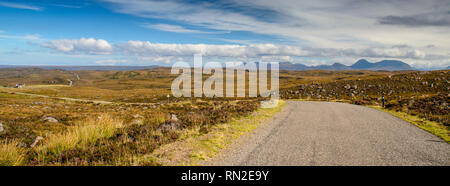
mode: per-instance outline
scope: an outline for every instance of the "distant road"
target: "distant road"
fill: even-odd
[[[234,145],[206,164],[217,165],[341,165],[450,165],[450,145],[437,137],[387,113],[366,107],[340,103],[314,102],[298,102],[288,101],[286,106],[280,114],[273,119],[270,123],[264,124],[252,134]]]
[[[0,91],[1,92],[12,94],[22,95],[34,97],[39,97],[43,98],[56,99],[68,101],[79,102],[90,102],[100,104],[113,104],[113,102],[105,101],[95,100],[79,99],[75,98],[59,97],[52,97],[45,95],[34,94],[28,93],[19,92],[9,91]]]

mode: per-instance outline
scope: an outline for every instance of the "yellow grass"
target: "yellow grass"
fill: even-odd
[[[25,158],[25,149],[23,148],[18,147],[19,142],[15,140],[6,140],[2,142],[0,142],[0,166],[18,166],[23,165]]]
[[[121,122],[115,119],[108,115],[104,115],[97,119],[91,119],[85,122],[79,124],[69,129],[66,133],[51,135],[46,137],[43,145],[37,147],[35,150],[37,153],[37,160],[45,162],[47,156],[58,155],[62,152],[68,150],[87,145],[94,142],[99,139],[111,137],[117,129],[123,126]]]

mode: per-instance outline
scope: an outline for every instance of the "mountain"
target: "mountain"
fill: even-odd
[[[280,66],[280,70],[374,70],[372,71],[379,70],[395,71],[404,70],[413,70],[411,66],[401,61],[395,60],[383,60],[378,62],[372,63],[364,59],[361,59],[356,62],[353,65],[349,66],[339,63],[335,63],[331,65],[305,66],[307,65],[301,64],[295,64],[288,62],[281,62],[279,68]]]
[[[361,59],[359,60],[355,63],[352,66],[351,64],[351,68],[359,69],[363,69],[370,68],[372,65],[373,64],[364,59]]]
[[[298,64],[298,63],[296,64],[288,62],[280,62],[279,64],[279,68],[282,70],[309,70],[309,67],[303,64]]]
[[[350,66],[352,69],[363,70],[386,70],[390,71],[403,70],[412,70],[411,66],[401,61],[395,60],[383,60],[379,62],[373,63],[371,63],[364,59],[360,59],[362,60],[359,60],[354,64]]]

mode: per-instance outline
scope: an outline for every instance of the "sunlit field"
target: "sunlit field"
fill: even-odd
[[[217,133],[217,125],[232,123],[256,113],[263,98],[174,98],[170,92],[171,82],[177,75],[170,74],[170,68],[156,68],[147,70],[125,71],[80,71],[72,72],[60,70],[25,69],[0,69],[0,76],[0,120],[3,130],[0,131],[0,165],[164,165],[164,155],[153,155],[160,147],[176,142],[182,141],[188,137],[206,135],[212,132]],[[280,71],[280,95],[282,99],[291,100],[328,101],[337,101],[382,108],[383,104],[382,96],[384,96],[384,109],[405,114],[417,118],[427,125],[425,129],[431,132],[437,128],[438,136],[448,141],[449,131],[449,71],[418,72],[414,71],[393,72],[373,71],[317,71]],[[20,88],[13,88],[17,83],[25,84]],[[198,158],[188,154],[186,159]],[[70,87],[68,78],[74,83]],[[76,73],[80,79],[74,77]]]

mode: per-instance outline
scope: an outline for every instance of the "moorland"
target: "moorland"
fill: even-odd
[[[162,146],[185,139],[186,135],[193,135],[185,131],[196,131],[194,135],[208,135],[217,125],[232,122],[240,118],[251,116],[260,109],[260,102],[266,98],[175,98],[171,95],[171,82],[178,76],[170,73],[170,68],[155,68],[124,71],[100,71],[88,70],[72,71],[53,69],[27,68],[9,68],[0,70],[0,165],[164,165],[154,156],[148,156]],[[280,75],[280,95],[282,99],[317,101],[335,101],[368,106],[389,112],[418,126],[450,142],[450,119],[449,115],[450,81],[449,70],[435,71],[374,71],[358,70],[336,71],[313,70],[305,71],[291,71],[281,70]]]

